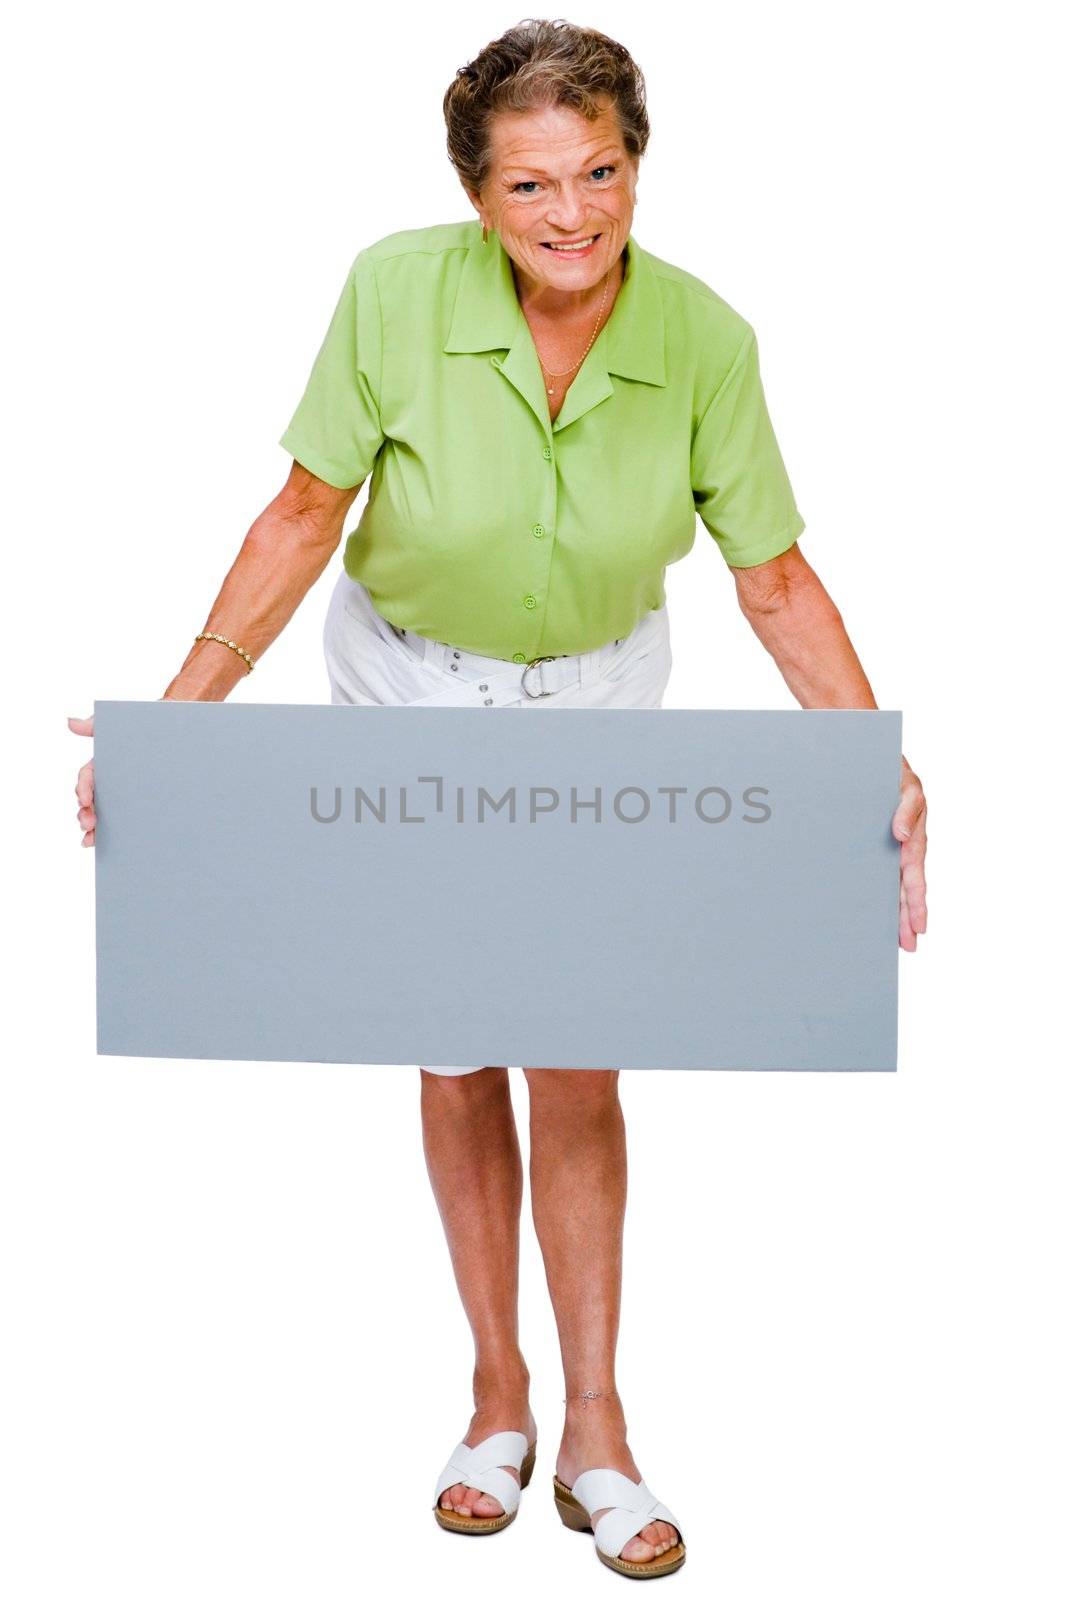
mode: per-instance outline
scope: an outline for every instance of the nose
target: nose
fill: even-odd
[[[589,215],[587,200],[580,190],[576,190],[565,184],[546,212],[546,220],[566,233],[573,235],[581,233]]]

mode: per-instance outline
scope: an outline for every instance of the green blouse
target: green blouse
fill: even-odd
[[[730,566],[755,566],[790,548],[804,528],[767,411],[753,328],[703,281],[647,252],[629,235],[624,278],[612,310],[551,421],[536,348],[516,293],[509,257],[494,231],[483,244],[478,219],[395,232],[364,248],[354,259],[299,404],[279,443],[310,472],[339,489],[357,486],[371,474],[367,503],[344,545],[344,569],[367,588],[377,610],[396,626],[476,652],[517,662],[590,650],[629,634],[646,612],[665,604],[664,570],[692,549],[699,515]]]

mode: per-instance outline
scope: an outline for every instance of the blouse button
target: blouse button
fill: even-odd
[[[524,598],[523,603],[526,608],[531,610],[535,608],[537,604],[537,598],[532,594],[527,594]]]
[[[544,526],[538,522],[533,526],[532,531],[534,536],[539,538],[544,536],[545,530]]]
[[[543,455],[546,460],[550,460],[552,456],[552,448],[546,445],[543,449]]]
[[[516,652],[511,659],[517,664],[521,664],[527,661],[526,655],[522,652]]]

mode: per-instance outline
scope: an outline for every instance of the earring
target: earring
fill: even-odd
[[[482,229],[482,242],[487,244],[488,240],[488,227],[483,222]]]

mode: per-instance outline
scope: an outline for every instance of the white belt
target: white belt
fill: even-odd
[[[514,666],[511,671],[498,673],[476,680],[461,679],[449,683],[443,689],[407,703],[411,705],[452,705],[491,704],[500,706],[524,703],[526,699],[538,699],[581,680],[581,656],[571,656],[555,660]],[[559,668],[558,672],[550,673],[549,668]]]
[[[408,703],[412,705],[512,705],[542,698],[568,686],[581,683],[594,671],[599,657],[618,647],[620,640],[594,651],[551,658],[538,658],[527,664],[495,661],[495,667],[490,665],[494,658],[480,657],[402,630],[389,623],[402,644],[421,659],[436,663],[438,657],[447,664],[439,669],[451,673],[453,663],[481,665],[489,670],[477,678],[460,676],[440,690]]]

